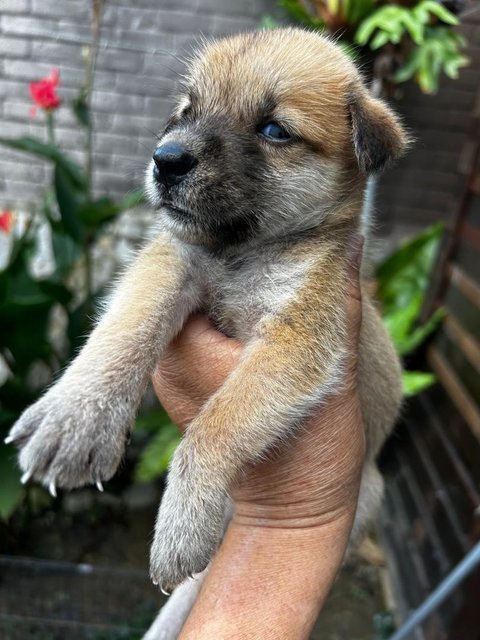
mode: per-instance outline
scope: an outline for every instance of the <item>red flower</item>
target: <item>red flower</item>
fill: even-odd
[[[58,69],[52,69],[50,75],[36,82],[31,82],[29,86],[30,94],[36,106],[40,107],[47,111],[51,111],[57,108],[61,104],[61,100],[56,93],[55,90],[59,82],[59,74]],[[35,115],[36,107],[32,107],[32,115]]]
[[[0,230],[5,233],[10,233],[13,224],[14,216],[11,211],[6,209],[0,212]]]

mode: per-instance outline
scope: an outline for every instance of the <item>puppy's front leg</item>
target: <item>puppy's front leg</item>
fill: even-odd
[[[189,575],[202,571],[207,565],[216,549],[221,535],[224,505],[231,485],[248,463],[257,459],[273,444],[288,435],[292,428],[325,394],[334,389],[340,375],[340,365],[344,354],[343,307],[342,300],[335,299],[333,289],[341,290],[341,286],[328,288],[322,296],[323,304],[311,305],[312,292],[299,295],[299,299],[280,315],[264,319],[259,325],[256,338],[246,347],[242,360],[219,391],[212,397],[189,427],[173,459],[166,489],[159,512],[151,555],[151,574],[153,581],[168,589],[183,581]]]
[[[165,236],[161,236],[141,251],[120,282],[106,312],[80,353],[57,383],[38,401],[23,414],[11,430],[8,440],[16,442],[20,448],[19,463],[26,477],[32,477],[49,487],[54,495],[56,486],[71,488],[110,479],[121,459],[137,408],[151,372],[160,353],[179,330],[195,304],[196,292],[187,259],[182,255],[182,249]]]

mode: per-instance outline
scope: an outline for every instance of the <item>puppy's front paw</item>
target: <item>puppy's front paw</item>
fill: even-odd
[[[48,487],[54,496],[56,487],[72,488],[94,483],[101,489],[101,481],[112,477],[122,458],[128,433],[132,425],[133,415],[125,399],[114,398],[102,393],[101,385],[98,389],[90,383],[87,389],[63,379],[44,396],[24,412],[12,429],[6,441],[15,443],[20,448],[19,465],[24,473],[23,480],[33,478]]]
[[[219,544],[223,533],[226,496],[222,491],[202,493],[198,486],[193,486],[188,482],[177,481],[168,486],[162,501],[156,523],[154,539],[151,549],[150,560],[150,573],[152,581],[168,593],[187,578],[203,571],[211,560]]]

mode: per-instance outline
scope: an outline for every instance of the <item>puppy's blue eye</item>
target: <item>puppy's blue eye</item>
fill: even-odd
[[[272,121],[267,123],[260,129],[260,133],[267,138],[273,140],[278,141],[282,141],[289,140],[291,137],[287,131],[280,125],[276,122]]]

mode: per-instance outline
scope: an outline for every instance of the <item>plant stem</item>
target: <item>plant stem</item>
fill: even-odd
[[[46,115],[47,135],[49,144],[53,145],[55,144],[54,129],[54,121],[53,112],[49,110],[46,111]]]
[[[86,62],[84,90],[85,103],[89,115],[87,125],[85,149],[86,157],[86,175],[88,188],[91,189],[91,184],[93,164],[92,151],[93,133],[92,120],[90,116],[91,106],[91,99],[94,81],[94,76],[98,52],[101,27],[102,16],[105,3],[105,0],[92,0],[92,10],[91,31],[92,37]]]
[[[85,70],[85,81],[83,89],[85,103],[88,115],[86,130],[85,147],[85,171],[88,195],[90,200],[92,196],[93,148],[93,130],[91,114],[91,100],[94,81],[94,77],[100,37],[102,16],[105,3],[105,0],[91,0],[92,9],[91,32],[92,36],[91,43],[88,53]],[[86,300],[86,317],[90,318],[92,310],[92,297],[93,293],[92,272],[91,247],[93,238],[87,237],[84,244],[85,260]]]

